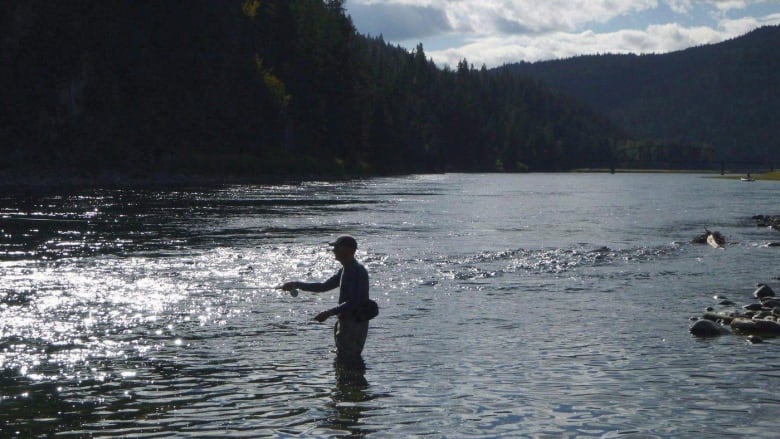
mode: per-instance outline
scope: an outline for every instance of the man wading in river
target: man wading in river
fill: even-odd
[[[338,316],[334,332],[338,360],[349,363],[362,363],[361,354],[366,340],[368,329],[368,319],[360,313],[364,305],[369,303],[369,280],[367,270],[355,258],[357,243],[353,237],[347,235],[339,237],[332,243],[335,259],[341,263],[342,267],[336,274],[323,283],[285,282],[280,288],[288,292],[297,289],[312,292],[323,292],[340,287],[338,306],[320,313],[313,318],[319,322],[323,322],[332,316]]]

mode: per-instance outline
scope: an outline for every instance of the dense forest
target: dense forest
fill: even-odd
[[[509,72],[476,68],[464,60],[455,68],[438,69],[426,56],[421,44],[412,52],[357,33],[340,0],[183,0],[177,1],[103,0],[55,2],[42,0],[9,0],[0,9],[0,87],[1,176],[42,175],[66,178],[74,176],[126,175],[140,178],[168,174],[245,176],[249,177],[400,173],[442,171],[505,171],[567,169],[609,163],[627,137],[609,121],[576,100],[551,92],[537,81]]]
[[[623,151],[633,159],[644,160],[666,155],[683,161],[696,156],[729,162],[749,162],[775,166],[780,160],[780,26],[771,26],[758,29],[741,37],[721,43],[660,55],[598,55],[546,62],[512,64],[498,70],[539,80],[560,93],[576,97],[609,117],[611,121],[633,135],[654,142],[638,141]]]

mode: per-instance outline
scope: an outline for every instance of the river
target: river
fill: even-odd
[[[752,214],[776,214],[780,185],[772,182],[743,182],[686,174],[441,174],[331,182],[162,189],[102,189],[1,193],[0,198],[0,437],[270,437],[527,437],[672,438],[775,437],[780,409],[780,340],[751,344],[738,334],[703,340],[689,335],[690,319],[725,295],[739,305],[750,303],[757,281],[779,287],[778,249],[766,245],[780,240],[778,232],[754,225]],[[339,268],[326,243],[341,233],[353,234],[359,241],[358,256],[371,274],[371,296],[380,304],[380,316],[372,321],[365,352],[366,371],[343,370],[333,362],[332,319],[319,325],[311,317],[335,304],[337,292],[291,296],[272,288],[286,280],[323,281]],[[706,228],[720,231],[727,239],[725,251],[689,242]]]

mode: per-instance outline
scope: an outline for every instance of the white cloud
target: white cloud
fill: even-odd
[[[375,36],[383,35],[387,39],[391,40],[422,39],[429,36],[452,31],[445,12],[437,8],[425,5],[376,3],[378,2],[366,3],[357,2],[349,7],[348,11],[354,22],[360,25],[363,33]]]
[[[691,12],[696,4],[707,6],[714,8],[721,12],[728,12],[732,10],[744,10],[751,6],[757,5],[768,4],[777,0],[664,0],[669,8],[678,13],[683,14]]]
[[[389,42],[403,42],[411,47],[422,41],[428,56],[441,65],[454,66],[464,58],[477,67],[484,64],[491,68],[505,63],[563,58],[584,54],[607,53],[664,53],[694,46],[714,43],[741,35],[760,26],[780,23],[780,9],[776,14],[772,9],[778,0],[349,0],[346,5],[349,12],[358,11],[361,16],[352,16],[360,32],[376,35],[382,33]]]
[[[428,10],[438,10],[445,14],[452,30],[477,34],[511,33],[517,31],[536,33],[557,30],[574,31],[586,23],[606,22],[616,17],[657,7],[659,0],[457,0],[353,0],[347,3],[347,9],[373,10],[378,12],[392,8],[406,9],[411,8],[420,8]],[[393,23],[393,17],[386,17],[384,26],[391,28],[402,23]]]
[[[677,13],[682,14],[686,14],[691,10],[692,6],[692,0],[665,0],[670,9]]]
[[[724,19],[719,22],[719,27],[722,28],[727,35],[727,38],[735,37],[746,33],[756,28],[763,26],[780,24],[780,12],[763,17],[746,17],[728,20]]]
[[[744,9],[748,6],[745,1],[732,0],[726,1],[716,2],[716,6],[719,10],[724,11]]]
[[[483,63],[489,67],[522,61],[534,61],[567,58],[584,54],[627,53],[665,53],[684,49],[689,47],[715,43],[739,36],[764,24],[780,24],[780,13],[760,20],[746,19],[722,21],[717,29],[703,26],[695,27],[687,27],[674,23],[648,26],[645,30],[634,30],[628,29],[605,33],[597,33],[590,31],[575,33],[556,32],[540,36],[517,35],[513,36],[494,36],[474,39],[464,46],[426,53],[438,64],[454,66],[464,58],[479,68]]]
[[[731,10],[739,10],[744,9],[748,6],[748,2],[744,0],[715,0],[711,2],[715,8],[723,12],[727,12]],[[761,2],[756,3],[763,3],[763,1],[759,1]]]

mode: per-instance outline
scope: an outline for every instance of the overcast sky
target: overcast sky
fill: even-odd
[[[347,0],[345,7],[360,33],[375,36],[382,35],[386,41],[411,49],[422,42],[427,56],[440,65],[448,64],[454,67],[463,57],[478,68],[483,64],[494,67],[507,63],[565,58],[583,54],[606,53],[663,53],[700,45],[718,42],[741,35],[760,26],[780,24],[780,0]]]

